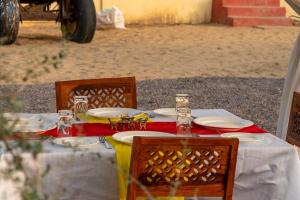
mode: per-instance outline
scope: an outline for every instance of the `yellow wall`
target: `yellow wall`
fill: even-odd
[[[101,4],[104,9],[114,6],[118,7],[124,13],[125,19],[126,24],[166,24],[189,23],[194,24],[205,23],[209,23],[211,15],[211,4],[212,0],[94,0],[97,11],[101,9]]]
[[[192,24],[209,23],[211,18],[211,8],[212,0],[94,0],[97,11],[114,6],[118,7],[124,14],[126,24],[168,24],[187,23]],[[296,15],[296,13],[286,4],[284,0],[280,0],[282,6],[286,7],[287,12],[287,16]]]

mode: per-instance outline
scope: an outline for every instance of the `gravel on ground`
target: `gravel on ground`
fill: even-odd
[[[137,82],[138,109],[154,109],[160,107],[174,107],[174,98],[176,93],[188,93],[191,97],[191,108],[223,108],[239,116],[253,121],[263,128],[275,134],[276,126],[280,104],[280,100],[283,86],[283,79],[271,78],[247,78],[225,77],[211,77],[209,78],[197,77],[191,78],[166,79],[144,80]],[[19,99],[23,102],[23,108],[20,112],[30,112],[34,113],[45,112],[56,112],[55,93],[55,87],[53,83],[44,83],[46,84],[26,85],[0,85],[0,97],[3,98],[0,102],[0,111],[5,112],[13,111],[7,108],[7,102],[5,98],[12,95]]]

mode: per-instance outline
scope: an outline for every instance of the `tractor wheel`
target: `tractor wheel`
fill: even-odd
[[[68,19],[62,19],[61,25],[61,29],[63,34],[64,35],[62,36],[68,40],[74,41],[80,43],[86,43],[90,42],[93,38],[96,28],[96,14],[95,7],[93,1],[94,0],[70,0],[69,10],[67,11],[68,15]]]
[[[0,0],[0,44],[11,44],[15,42],[17,38],[19,27],[20,16],[19,9],[19,5],[18,0]]]

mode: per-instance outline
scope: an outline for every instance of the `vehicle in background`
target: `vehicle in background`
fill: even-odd
[[[87,43],[92,41],[96,28],[96,13],[93,0],[0,0],[0,44],[11,44],[15,42],[17,38],[19,27],[19,22],[23,20],[54,20],[61,23],[61,29],[63,37],[69,40],[81,43]]]

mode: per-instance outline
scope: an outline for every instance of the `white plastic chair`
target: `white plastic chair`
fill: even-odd
[[[286,140],[290,143],[296,145],[300,148],[300,33],[295,44],[292,54],[290,58],[288,69],[288,73],[285,80],[283,92],[281,102],[278,122],[277,127],[276,135],[284,140]]]

